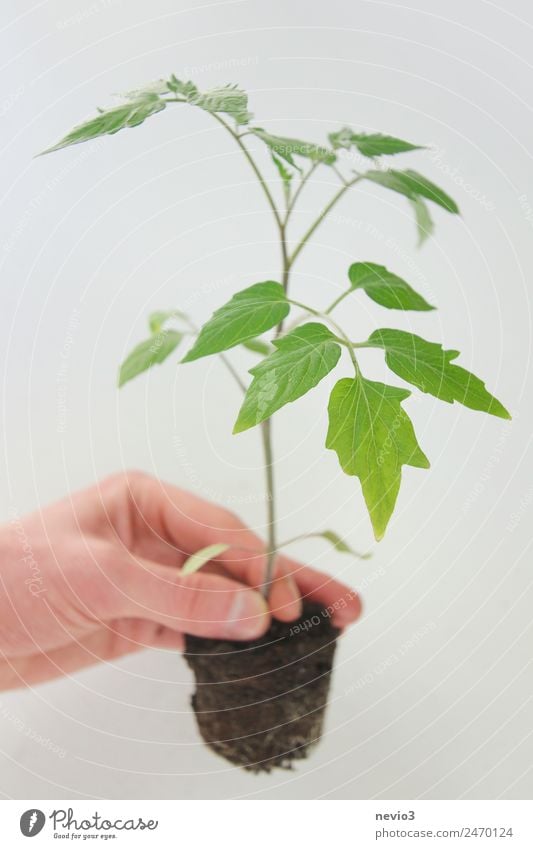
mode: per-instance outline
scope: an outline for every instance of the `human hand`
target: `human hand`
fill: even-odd
[[[181,649],[184,632],[205,637],[249,640],[259,637],[268,629],[271,616],[290,622],[301,614],[302,596],[333,610],[333,622],[341,628],[358,619],[362,605],[356,593],[328,576],[279,555],[268,605],[258,591],[265,571],[264,544],[229,511],[139,472],[118,474],[23,519],[16,518],[0,529],[0,689],[7,689],[40,682],[147,647]],[[224,542],[231,548],[199,572],[183,577],[178,570],[189,555],[209,544]]]

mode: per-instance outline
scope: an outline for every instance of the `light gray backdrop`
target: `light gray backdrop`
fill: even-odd
[[[31,157],[117,93],[172,72],[206,87],[235,80],[248,90],[259,125],[316,140],[345,123],[430,144],[433,150],[403,159],[441,184],[459,201],[462,219],[436,210],[436,236],[418,252],[411,213],[403,199],[366,184],[344,200],[295,269],[294,294],[326,304],[345,284],[348,263],[358,259],[385,263],[440,306],[432,315],[385,314],[362,295],[346,305],[345,320],[359,339],[379,325],[407,327],[462,351],[462,363],[481,375],[515,415],[511,424],[419,395],[406,403],[433,469],[408,470],[387,539],[375,548],[357,481],[343,476],[333,453],[324,451],[326,384],[275,420],[283,533],[333,526],[360,549],[376,548],[371,562],[354,562],[317,543],[301,545],[298,555],[362,588],[367,610],[362,622],[341,640],[325,739],[311,759],[291,773],[255,778],[231,768],[201,746],[188,705],[192,679],[182,659],[165,651],[147,653],[30,691],[0,695],[0,793],[9,797],[297,798],[526,797],[531,793],[531,532],[533,496],[531,464],[530,298],[533,234],[531,8],[525,0],[308,2],[141,0],[3,0],[0,24],[2,186],[0,342],[5,443],[1,461],[2,515],[21,514],[117,469],[136,466],[225,503],[261,532],[264,512],[258,433],[230,436],[238,395],[217,362],[204,361],[179,370],[172,361],[117,393],[116,364],[145,332],[145,316],[152,308],[182,307],[200,320],[242,286],[279,274],[274,228],[247,165],[207,114],[171,109],[134,131],[38,160]],[[307,194],[292,233],[304,228],[336,180],[324,170]],[[384,376],[381,356],[365,360],[369,375]],[[233,362],[245,370],[254,358],[238,351]]]

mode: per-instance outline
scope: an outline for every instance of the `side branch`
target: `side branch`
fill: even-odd
[[[340,188],[324,208],[318,217],[308,229],[298,244],[289,258],[289,264],[292,265],[313,234],[332,209],[347,191],[363,178],[361,176],[357,176]]]
[[[240,137],[220,116],[215,113],[211,113],[213,118],[219,122],[230,134],[238,145],[244,155],[249,163],[258,179],[270,207],[274,216],[279,229],[281,230],[282,226],[282,221],[281,216],[278,210],[271,192],[263,175],[255,161]]]

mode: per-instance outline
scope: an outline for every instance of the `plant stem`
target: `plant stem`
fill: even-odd
[[[231,135],[250,165],[259,182],[275,220],[278,229],[282,256],[282,271],[281,280],[285,293],[288,293],[290,274],[293,263],[310,238],[323,220],[348,189],[361,179],[359,175],[349,181],[342,179],[343,185],[323,209],[319,216],[306,232],[291,255],[288,250],[286,235],[287,224],[301,191],[318,166],[318,162],[314,162],[302,179],[293,196],[286,192],[286,210],[283,218],[278,209],[268,185],[254,158],[242,140],[241,135],[233,129],[217,113],[211,113],[213,118]],[[272,583],[274,573],[277,551],[276,504],[275,500],[274,461],[271,419],[267,419],[261,425],[265,470],[267,506],[267,559],[264,582],[260,590],[264,597],[268,598]],[[222,354],[222,360],[240,387],[246,392],[246,387],[231,363]],[[353,349],[342,329],[337,327],[338,332],[347,345],[357,376],[359,371]],[[283,319],[277,327],[277,336],[283,332]],[[317,315],[323,315],[313,310],[308,310]]]
[[[304,310],[308,313],[318,317],[322,317],[325,315],[322,312],[293,299],[289,299],[289,302],[293,305],[299,307]]]
[[[342,184],[346,186],[349,182],[339,170],[335,165],[330,166],[333,171],[338,177]]]
[[[298,301],[290,300],[290,302],[304,310],[309,314],[323,319],[328,322],[337,333],[337,341],[344,345],[347,349],[357,377],[361,377],[360,369],[354,351],[354,347],[370,347],[365,343],[352,343],[347,335],[339,324],[331,318],[327,311],[325,312],[318,311],[311,307]]]
[[[240,135],[236,132],[216,113],[211,113],[213,117],[228,131],[238,145],[244,155],[252,168],[261,186],[279,228],[282,228],[282,220],[272,195],[264,177],[254,159],[245,145],[242,141]]]
[[[239,387],[244,394],[246,394],[247,388],[245,384],[229,359],[222,353],[218,355],[226,368],[232,376]]]
[[[308,229],[290,256],[288,262],[292,265],[315,231],[331,210],[348,190],[363,178],[359,175],[346,183],[340,188],[326,205],[318,217]]]
[[[302,178],[296,190],[295,191],[291,201],[288,206],[286,215],[284,224],[286,225],[298,198],[302,190],[309,179],[317,168],[320,163],[316,160],[311,166],[307,172]]]
[[[234,366],[224,353],[219,353],[218,356],[241,390],[245,395],[247,388]],[[184,317],[184,320],[190,329],[190,332],[197,335],[199,331],[198,327],[187,317]]]
[[[264,580],[261,590],[263,596],[268,599],[273,577],[277,550],[276,511],[274,477],[274,459],[272,441],[271,422],[269,418],[261,424],[261,429],[265,469],[267,508],[267,560]],[[251,154],[237,133],[217,114],[212,113],[214,118],[229,132],[236,142],[252,168],[261,186],[275,219],[279,233],[282,256],[282,282],[285,292],[288,288],[290,267],[290,261],[288,256],[285,231],[286,220],[282,219],[269,188],[260,170]],[[239,384],[246,390],[240,378],[229,361],[223,356],[224,362]],[[283,322],[279,322],[278,333],[282,332]]]
[[[290,260],[288,254],[286,236],[286,221],[280,225],[280,238],[282,258],[282,284],[285,292],[287,295],[288,290],[290,271]],[[283,321],[281,321],[278,327],[278,334],[283,330]]]
[[[262,422],[261,427],[265,465],[265,471],[267,506],[267,560],[264,581],[260,591],[264,598],[268,599],[271,587],[274,571],[277,551],[276,512],[274,475],[274,464],[271,428],[271,418]]]
[[[325,315],[329,315],[336,307],[340,303],[350,294],[352,293],[353,289],[348,289],[341,293],[329,306],[325,311]]]
[[[267,541],[268,539],[267,559],[264,582],[262,588],[263,597],[268,598],[274,572],[278,547],[277,542],[276,509],[275,499],[274,468],[271,419],[267,419],[261,424],[265,462],[268,516]],[[285,293],[288,292],[290,273],[290,260],[288,256],[285,231],[286,220],[280,226],[280,237],[282,256],[282,283]],[[283,331],[283,319],[278,325],[276,331],[278,337]]]

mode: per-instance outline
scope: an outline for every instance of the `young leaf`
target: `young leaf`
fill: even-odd
[[[423,199],[417,196],[409,199],[414,211],[418,234],[418,243],[420,247],[426,239],[432,234],[434,227],[427,205]]]
[[[130,100],[126,103],[100,112],[96,117],[76,127],[55,145],[42,152],[44,154],[109,134],[113,134],[122,129],[134,127],[140,124],[152,115],[165,109],[166,102],[156,94],[147,94],[134,100]]]
[[[157,79],[140,87],[140,88],[123,93],[119,96],[126,98],[135,100],[146,96],[147,95],[162,95],[169,94],[170,90],[167,81],[163,79]]]
[[[150,330],[154,334],[160,332],[167,321],[173,318],[186,319],[187,317],[181,310],[167,310],[165,311],[156,311],[150,314],[148,321]]]
[[[395,505],[400,486],[402,465],[406,464],[421,468],[429,468],[429,462],[418,445],[411,420],[401,406],[401,402],[411,395],[409,391],[359,377],[342,379],[334,386],[329,403],[329,427],[325,446],[336,451],[342,468],[347,474],[359,477],[376,538],[380,540],[383,536]]]
[[[119,387],[154,365],[162,363],[175,349],[182,339],[182,334],[173,330],[163,330],[137,345],[122,364],[120,368],[118,383]]]
[[[226,113],[240,125],[247,124],[252,117],[248,110],[248,98],[246,93],[234,85],[228,85],[211,89],[201,93],[193,82],[180,81],[173,75],[167,84],[169,89],[189,103],[212,113]]]
[[[480,379],[468,371],[452,362],[460,353],[454,350],[444,350],[440,344],[429,342],[418,336],[404,331],[391,329],[381,329],[373,332],[368,340],[371,345],[383,348],[387,365],[397,375],[421,390],[449,403],[456,401],[471,409],[485,412],[506,419],[511,419],[510,415],[500,402],[486,390],[485,385]]]
[[[336,161],[336,154],[332,151],[313,143],[306,142],[296,139],[272,135],[261,128],[251,128],[250,132],[259,138],[276,154],[294,167],[298,167],[292,156],[299,156],[307,158],[313,161],[319,161],[329,165]]]
[[[293,177],[293,174],[287,170],[282,161],[272,152],[272,159],[279,173],[286,191],[290,188],[290,184]]]
[[[423,147],[394,137],[377,133],[373,134],[359,133],[355,133],[350,128],[346,127],[339,131],[329,134],[328,138],[334,149],[356,147],[362,155],[371,158],[382,155],[390,155],[422,149]]]
[[[372,557],[372,553],[361,553],[351,548],[336,532],[329,530],[325,530],[327,531],[306,533],[299,535],[283,542],[279,543],[278,548],[281,549],[286,547],[291,544],[302,540],[319,538],[327,541],[337,550],[343,553],[347,553],[359,559],[365,560]]]
[[[227,114],[235,120],[237,124],[242,125],[247,124],[252,117],[247,108],[248,102],[247,94],[236,86],[230,85],[212,89],[200,94],[190,102],[210,113],[223,113]]]
[[[215,559],[221,554],[228,550],[230,546],[226,544],[213,544],[196,552],[187,559],[180,570],[180,575],[189,575],[194,573],[211,560]]]
[[[364,178],[397,192],[411,199],[421,196],[437,204],[451,213],[458,214],[459,208],[453,199],[439,187],[417,172],[412,170],[400,171],[391,170],[381,171],[365,171]]]
[[[318,384],[336,365],[341,353],[341,348],[327,327],[319,323],[308,323],[273,341],[277,350],[249,371],[254,378],[247,392],[233,431],[239,433],[267,419],[276,411],[286,404],[296,400]]]
[[[348,271],[350,282],[354,289],[362,288],[371,299],[382,306],[391,309],[426,311],[435,309],[404,280],[389,271],[383,266],[374,263],[364,262],[359,262],[351,265]]]
[[[313,535],[314,536],[322,538],[329,542],[335,549],[341,552],[354,554],[355,553],[339,535],[335,532],[330,530],[326,530]]]
[[[266,356],[272,352],[272,348],[270,344],[261,340],[257,339],[251,339],[242,343],[244,347],[254,353],[264,356]]]
[[[172,73],[170,80],[167,81],[167,85],[170,91],[190,102],[193,98],[198,96],[199,92],[197,86],[191,81],[182,81],[176,78],[176,76]]]
[[[195,343],[182,362],[189,362],[205,356],[221,352],[249,340],[280,323],[289,313],[290,305],[286,298],[283,287],[277,282],[268,281],[255,284],[239,292],[227,303],[216,311],[208,322],[203,326]]]

